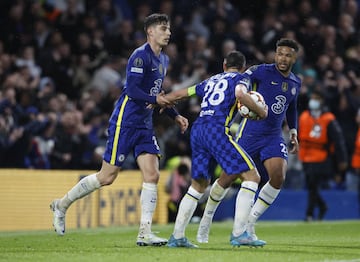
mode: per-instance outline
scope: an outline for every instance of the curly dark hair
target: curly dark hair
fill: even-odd
[[[293,48],[297,53],[299,49],[299,45],[298,44],[295,40],[291,39],[283,38],[279,40],[278,40],[276,44],[276,47],[283,46],[284,46],[292,48]]]

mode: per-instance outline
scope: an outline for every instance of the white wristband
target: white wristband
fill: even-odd
[[[289,130],[289,134],[290,138],[294,135],[297,136],[297,130],[294,128]]]

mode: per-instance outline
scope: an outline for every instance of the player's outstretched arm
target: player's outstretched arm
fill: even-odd
[[[171,102],[174,103],[185,98],[189,97],[189,95],[188,88],[185,88],[181,89],[174,91],[171,92],[166,95],[166,99]]]
[[[164,108],[169,108],[173,107],[176,103],[178,101],[182,99],[186,98],[190,96],[188,93],[187,88],[185,88],[183,89],[177,90],[165,95],[164,91],[163,91],[156,96],[156,104],[150,104],[146,107],[149,109],[153,109],[157,106],[163,107],[162,108],[160,112],[162,112]]]

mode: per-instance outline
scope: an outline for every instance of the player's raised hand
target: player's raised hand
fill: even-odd
[[[189,125],[188,119],[180,115],[179,115],[175,117],[175,121],[178,125],[180,127],[182,135],[186,131]]]

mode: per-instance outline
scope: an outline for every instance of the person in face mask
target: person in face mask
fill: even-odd
[[[319,191],[322,186],[326,183],[328,179],[334,177],[336,172],[343,172],[347,169],[348,157],[343,132],[333,113],[327,111],[323,93],[319,91],[312,91],[308,105],[308,109],[301,113],[299,117],[299,158],[303,165],[308,193],[308,198],[305,221],[310,221],[314,220],[315,210],[319,209],[316,217],[319,221],[323,219],[328,209],[325,199],[321,195]]]
[[[323,99],[320,97],[316,97],[316,94],[314,97],[309,100],[308,105],[310,112],[310,113],[314,118],[318,118],[321,115],[323,103]]]

